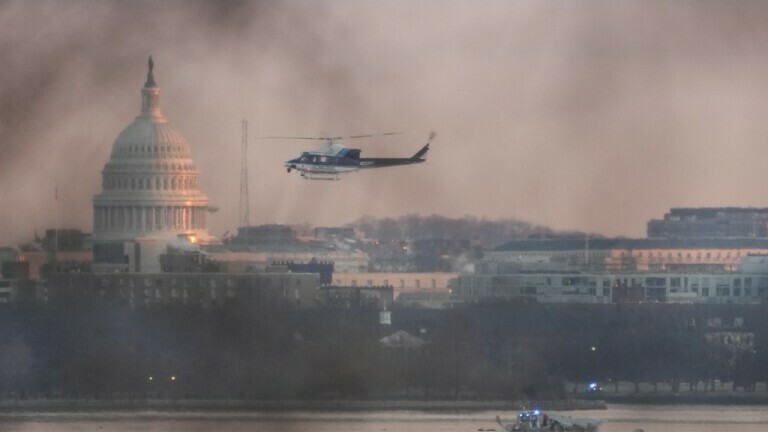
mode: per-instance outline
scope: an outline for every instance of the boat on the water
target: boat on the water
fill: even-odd
[[[503,422],[498,415],[495,420],[506,432],[597,432],[599,425],[604,421],[599,419],[575,417],[567,416],[555,413],[544,413],[539,410],[523,410],[518,412],[514,422]]]

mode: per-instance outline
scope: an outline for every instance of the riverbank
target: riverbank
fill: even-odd
[[[248,413],[265,412],[343,412],[388,411],[455,412],[497,411],[516,411],[523,407],[554,411],[603,410],[616,404],[629,405],[709,405],[713,406],[740,405],[768,405],[768,393],[671,393],[654,392],[631,394],[602,393],[592,398],[539,401],[469,400],[458,401],[450,400],[308,400],[257,401],[253,400],[202,400],[198,399],[170,400],[159,399],[107,400],[64,400],[54,399],[0,400],[0,416],[10,416],[26,413],[59,413],[136,412],[141,411],[174,412]]]
[[[655,385],[648,383],[641,383],[636,390],[634,383],[620,382],[618,386],[613,383],[603,384],[601,393],[589,393],[585,391],[585,385],[577,388],[581,391],[572,392],[574,398],[597,399],[604,401],[608,404],[639,404],[644,405],[657,404],[666,405],[670,404],[703,405],[768,405],[768,387],[765,382],[757,383],[754,391],[749,392],[745,391],[741,387],[734,391],[732,383],[716,381],[716,387],[705,390],[702,383],[692,391],[688,385],[682,385],[676,393],[668,383],[659,383]],[[574,384],[568,383],[565,388],[572,388]]]
[[[668,405],[672,404],[683,405],[768,405],[768,393],[731,393],[727,394],[721,393],[711,394],[702,392],[692,393],[681,392],[676,394],[672,393],[657,393],[621,394],[600,394],[599,398],[607,404],[652,405]]]
[[[101,411],[137,411],[146,410],[169,411],[233,411],[247,412],[300,411],[453,411],[518,410],[522,406],[562,411],[606,409],[605,403],[600,400],[575,399],[547,401],[454,401],[438,400],[428,401],[406,400],[371,400],[361,401],[339,400],[301,401],[295,400],[283,401],[201,400],[39,400],[0,400],[0,414],[10,414],[22,412],[78,412]]]

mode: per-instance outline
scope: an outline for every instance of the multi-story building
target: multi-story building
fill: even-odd
[[[738,266],[740,259],[751,254],[768,254],[768,238],[654,238],[632,239],[625,238],[551,237],[535,239],[513,240],[492,251],[485,253],[483,259],[478,262],[479,270],[494,268],[540,269],[563,270],[634,271],[666,271],[685,270],[734,271]]]
[[[660,219],[650,220],[647,225],[647,237],[686,238],[759,237],[763,238],[768,237],[768,208],[717,207],[712,208],[673,208]]]
[[[58,273],[51,279],[40,300],[46,301],[66,297],[72,297],[80,299],[98,299],[131,307],[141,307],[159,304],[200,305],[213,307],[250,301],[267,306],[272,302],[279,301],[299,307],[313,307],[320,304],[319,279],[317,274],[297,273],[226,274],[222,273],[159,273],[155,274],[113,273],[94,274]]]
[[[679,271],[597,270],[560,270],[540,268],[481,267],[475,274],[463,274],[458,277],[453,292],[455,299],[470,302],[498,299],[552,303],[608,303],[631,302],[726,303],[762,303],[768,301],[768,254],[743,256],[737,271]]]

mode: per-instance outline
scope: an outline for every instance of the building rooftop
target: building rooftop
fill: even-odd
[[[744,207],[693,207],[689,208],[671,208],[668,214],[676,216],[696,216],[704,219],[715,218],[720,215],[727,214],[739,214],[762,213],[768,216],[768,208]]]
[[[628,238],[556,238],[554,239],[527,239],[510,241],[494,250],[499,252],[510,251],[546,251],[569,250],[579,250],[588,248],[594,250],[603,249],[722,249],[753,248],[768,249],[768,238],[642,238],[638,239]]]

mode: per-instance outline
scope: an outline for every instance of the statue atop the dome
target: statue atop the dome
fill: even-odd
[[[147,80],[144,86],[146,88],[156,87],[157,85],[155,81],[154,80],[153,71],[154,63],[152,57],[153,56],[150,56],[148,62],[148,67]]]

